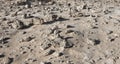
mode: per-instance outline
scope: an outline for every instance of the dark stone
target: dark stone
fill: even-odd
[[[0,54],[0,58],[2,58],[6,56],[4,54]]]
[[[43,64],[53,64],[50,62],[46,62]]]
[[[76,32],[73,30],[67,30],[66,34],[69,33]]]
[[[68,3],[69,8],[71,5],[71,3]]]
[[[74,44],[69,40],[71,39],[66,39],[65,48],[70,48],[74,46]]]
[[[0,43],[5,44],[9,42],[7,41],[11,38],[8,37],[4,37],[6,38],[2,38],[0,41]]]
[[[93,29],[97,29],[99,28],[95,26],[93,27],[91,28]]]
[[[23,34],[24,34],[28,33],[24,31]]]
[[[55,21],[56,21],[58,16],[56,15],[52,15],[52,20]]]
[[[101,43],[101,41],[99,40],[94,40],[94,45],[97,45]]]
[[[50,55],[54,53],[56,51],[54,50],[50,50],[48,53],[48,55]]]
[[[87,5],[85,5],[84,4],[83,9],[87,9]]]
[[[63,52],[59,53],[59,56],[65,55],[62,53]]]
[[[74,28],[74,26],[68,25],[67,24],[67,28]]]
[[[24,5],[26,5],[26,2],[17,2],[18,7],[19,6]]]
[[[34,36],[31,36],[27,37],[28,38],[21,40],[24,42],[28,42],[35,38]]]
[[[113,32],[114,31],[110,31],[109,34],[112,34]]]
[[[112,42],[116,40],[114,39],[109,40]]]
[[[22,21],[18,20],[19,25],[18,29],[26,29],[34,25],[33,24],[33,23],[28,24],[30,25],[25,25]]]
[[[8,58],[9,60],[7,64],[12,64],[12,63],[14,59],[15,58]]]
[[[32,18],[35,17],[30,14],[24,14],[24,19]]]

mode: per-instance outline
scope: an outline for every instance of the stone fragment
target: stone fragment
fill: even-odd
[[[28,42],[35,38],[34,36],[28,36],[30,37],[26,37],[21,41],[25,42]]]
[[[52,15],[52,21],[56,21],[58,18],[58,16],[56,15]]]
[[[62,52],[61,52],[56,52],[52,54],[57,57],[64,55],[63,54]]]
[[[53,64],[50,62],[40,62],[40,64]]]
[[[45,55],[47,56],[52,54],[56,51],[51,49],[49,51],[48,49]]]
[[[96,40],[95,38],[94,43],[94,45],[97,45],[101,43],[101,41],[100,40]]]
[[[14,58],[8,58],[10,57],[6,58],[5,59],[5,64],[12,64],[14,60]]]
[[[40,25],[45,23],[44,19],[42,18],[41,18],[36,17],[32,19],[34,25]]]
[[[22,18],[27,19],[32,18],[35,17],[30,14],[24,14],[24,17]]]
[[[6,56],[2,53],[0,53],[0,58],[2,58]]]
[[[4,37],[0,39],[0,44],[5,44],[9,42],[7,41],[11,38],[9,37]]]
[[[40,43],[42,43],[41,46],[41,50],[45,50],[49,48],[50,46],[51,48],[52,43],[51,45],[51,41],[47,40],[44,41]]]
[[[71,42],[68,41],[70,40],[63,40],[60,44],[60,46],[65,48],[69,48],[73,47],[73,43]]]
[[[67,28],[73,28],[75,27],[71,25],[67,25]]]

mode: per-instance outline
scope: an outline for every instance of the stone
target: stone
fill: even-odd
[[[14,23],[15,27],[15,28],[20,29],[26,29],[32,27],[30,26],[34,26],[33,25],[32,21],[26,20],[21,20],[23,21],[19,20],[16,20],[16,26]]]
[[[11,38],[9,37],[4,37],[0,39],[0,44],[5,44],[9,42],[7,41]]]
[[[31,36],[27,37],[23,37],[25,38],[21,41],[24,42],[28,42],[35,38],[34,36]]]
[[[56,21],[58,18],[58,16],[56,15],[52,15],[52,21]]]
[[[60,47],[69,48],[73,47],[73,43],[72,43],[67,40],[63,40],[60,44]]]
[[[53,64],[50,62],[40,62],[40,64]]]
[[[62,52],[61,52],[56,52],[52,54],[57,57],[64,55],[63,54]]]
[[[42,18],[41,18],[36,17],[32,19],[34,25],[40,25],[45,23],[44,19]]]
[[[49,48],[50,46],[51,48],[52,43],[51,45],[51,41],[47,40],[44,41],[40,43],[42,43],[41,46],[41,50],[45,50]]]
[[[94,45],[97,45],[101,43],[101,41],[100,40],[96,40],[95,38],[94,43]]]
[[[51,49],[49,51],[48,49],[45,55],[47,56],[52,54],[56,51]]]
[[[67,25],[67,28],[73,28],[75,27],[71,25]]]
[[[14,58],[8,58],[10,57],[7,58],[6,56],[5,60],[5,64],[12,64],[14,60]]]
[[[65,44],[65,48],[69,48],[73,47],[74,44],[68,40],[67,41]]]
[[[35,17],[30,14],[24,14],[24,18],[23,16],[24,19],[32,18]]]
[[[16,24],[15,28],[19,29],[23,29],[26,28],[25,24],[20,20],[16,20]]]
[[[2,53],[0,53],[0,58],[2,58],[6,56]]]

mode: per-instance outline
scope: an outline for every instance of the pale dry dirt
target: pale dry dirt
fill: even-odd
[[[120,0],[0,0],[0,64],[120,64]]]

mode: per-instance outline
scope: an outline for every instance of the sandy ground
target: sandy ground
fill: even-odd
[[[0,64],[120,64],[120,0],[0,0]]]

